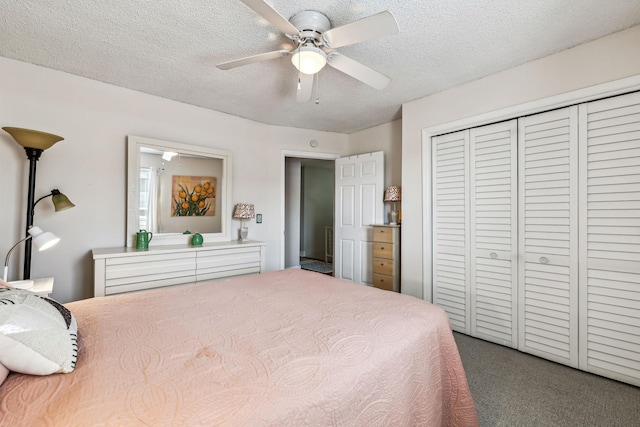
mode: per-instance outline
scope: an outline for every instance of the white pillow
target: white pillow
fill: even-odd
[[[77,358],[78,349],[77,340],[77,325],[75,317],[65,307],[53,300],[39,296],[27,290],[0,287],[0,363],[11,371],[36,375],[45,375],[62,372],[68,373],[74,370]]]

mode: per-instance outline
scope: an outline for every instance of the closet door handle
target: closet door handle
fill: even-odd
[[[539,259],[540,263],[545,264],[547,264],[549,261],[549,259],[545,257],[542,257]]]
[[[492,252],[491,251],[490,256],[493,259],[497,259],[498,257],[497,253],[496,252]]]

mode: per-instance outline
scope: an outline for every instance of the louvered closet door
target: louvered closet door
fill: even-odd
[[[580,253],[581,257],[580,278],[580,368],[640,386],[640,92],[580,105],[580,165],[581,169],[580,202]]]
[[[468,235],[469,225],[468,151],[469,130],[432,138],[432,169],[433,197],[432,201],[433,217],[433,302],[447,312],[454,330],[468,334],[470,333],[470,323],[469,284],[470,264]]]
[[[513,347],[517,347],[517,225],[517,119],[511,121],[470,129],[470,223],[471,273],[470,278],[471,300],[471,335],[494,342]]]
[[[578,214],[577,197],[578,190],[577,175],[577,106],[521,118],[518,123],[519,137],[519,275],[518,280],[519,318],[518,349],[571,366],[578,367],[578,295],[577,218]]]

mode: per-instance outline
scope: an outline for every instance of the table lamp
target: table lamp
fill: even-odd
[[[396,209],[396,202],[401,200],[401,190],[399,186],[390,186],[385,189],[384,200],[386,202],[393,202],[393,208],[390,213],[390,220],[389,225],[397,225],[397,221],[398,213]]]
[[[21,240],[11,247],[5,259],[3,278],[4,282],[8,281],[8,270],[9,260],[12,253],[21,243],[29,241],[40,251],[48,249],[56,244],[60,241],[60,238],[56,236],[52,233],[43,231],[40,227],[35,226],[31,226],[28,231],[28,236]],[[24,281],[15,282],[11,283],[13,287],[18,287],[23,289],[27,289],[33,286],[33,280],[22,280]]]
[[[247,240],[248,234],[248,227],[245,226],[245,220],[255,217],[254,205],[245,203],[238,203],[235,207],[233,215],[234,219],[241,219],[240,237],[240,241]]]

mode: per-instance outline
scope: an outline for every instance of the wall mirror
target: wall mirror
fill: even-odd
[[[127,216],[126,247],[135,247],[136,234],[140,229],[154,233],[150,246],[189,243],[192,233],[201,233],[205,242],[230,241],[231,215],[231,153],[227,151],[187,144],[129,135],[128,140],[127,191]]]

